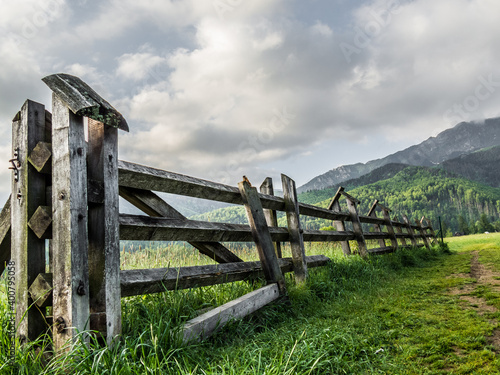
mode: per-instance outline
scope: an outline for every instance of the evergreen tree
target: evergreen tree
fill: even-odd
[[[459,232],[463,233],[464,234],[469,234],[469,225],[465,219],[463,215],[459,215],[458,218],[458,226]]]
[[[477,223],[478,233],[490,232],[494,230],[486,214],[482,213],[484,214],[481,214],[480,218]]]

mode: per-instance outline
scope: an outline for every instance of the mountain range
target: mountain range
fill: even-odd
[[[456,159],[483,149],[500,145],[500,118],[493,118],[478,122],[461,122],[454,127],[441,132],[435,137],[431,137],[423,142],[382,158],[363,163],[340,166],[314,178],[297,189],[299,193],[314,190],[319,190],[333,186],[345,181],[365,175],[382,166],[393,163],[417,166],[434,166],[440,164],[445,168],[448,166],[458,171],[461,161]],[[481,162],[480,158],[470,160],[471,166]],[[495,179],[494,175],[489,177],[481,172],[481,178]],[[450,159],[456,160],[452,163],[443,164]]]
[[[381,159],[371,161],[367,163],[342,166],[315,178],[301,188],[297,199],[304,203],[326,207],[340,185],[361,201],[360,212],[366,212],[375,198],[394,210],[395,215],[406,213],[412,217],[428,216],[436,226],[440,216],[444,225],[451,230],[469,233],[486,230],[477,225],[481,215],[485,215],[485,220],[495,224],[495,229],[500,227],[500,118],[477,122],[463,122],[419,144]],[[191,216],[192,219],[235,223],[246,223],[246,214],[242,206],[231,206]],[[315,229],[330,225],[328,221],[306,217],[300,217],[304,228]],[[279,225],[285,225],[283,215],[279,214]]]

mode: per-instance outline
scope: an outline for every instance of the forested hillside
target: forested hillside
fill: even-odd
[[[445,161],[438,166],[442,169],[456,173],[470,180],[478,181],[494,187],[500,187],[500,146],[483,149],[470,154],[462,155],[456,158]]]
[[[475,232],[495,229],[492,224],[496,223],[496,230],[500,230],[500,188],[496,188],[472,181],[438,168],[416,167],[404,167],[398,164],[379,172],[393,177],[364,185],[359,179],[349,181],[346,190],[361,201],[359,212],[366,215],[375,198],[392,210],[394,215],[399,215],[405,213],[411,218],[419,218],[424,215],[428,217],[437,225],[437,219],[439,215],[445,226],[445,231],[451,232]],[[234,206],[191,217],[192,219],[236,223],[246,223],[246,215],[243,207]],[[305,193],[299,195],[299,200],[305,203],[326,207],[336,191],[336,187],[324,190]],[[304,228],[315,229],[332,225],[329,221],[306,217],[303,221]],[[281,214],[279,226],[285,226],[285,218]],[[377,177],[366,175],[366,181]]]

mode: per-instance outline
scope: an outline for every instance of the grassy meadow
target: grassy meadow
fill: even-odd
[[[291,304],[281,303],[267,306],[246,319],[233,322],[204,343],[182,344],[177,334],[182,324],[200,313],[238,297],[259,287],[260,283],[243,282],[122,299],[123,325],[123,339],[111,348],[98,346],[94,341],[88,345],[76,344],[66,356],[55,357],[43,354],[43,349],[50,348],[50,339],[43,339],[17,349],[14,362],[9,357],[10,338],[7,333],[5,279],[0,285],[0,374],[160,374],[485,374],[500,373],[500,311],[500,233],[446,239],[449,247],[435,247],[430,253],[427,249],[405,250],[364,260],[357,256],[345,258],[338,247],[325,244],[307,244],[307,254],[325,254],[333,260],[328,266],[310,270],[310,277],[306,285],[295,285],[290,273],[286,279]],[[134,252],[122,251],[122,269],[176,266],[183,264],[207,264],[207,260],[188,247],[173,246],[155,249],[143,248]],[[234,251],[245,260],[257,259],[252,247],[241,246]]]

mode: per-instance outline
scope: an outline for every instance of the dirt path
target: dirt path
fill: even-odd
[[[469,274],[456,274],[452,276],[475,279],[475,281],[460,287],[461,288],[453,288],[448,292],[452,295],[458,295],[463,304],[464,308],[475,310],[479,315],[483,316],[488,313],[493,313],[499,311],[496,307],[489,305],[485,299],[477,296],[473,295],[479,286],[487,285],[491,287],[496,291],[500,291],[500,273],[496,273],[484,266],[479,260],[479,251],[472,252],[473,256],[471,260],[471,270]],[[495,328],[491,337],[487,338],[489,344],[494,347],[496,353],[500,353],[500,328]],[[499,322],[495,319],[487,319],[492,325],[496,326]]]

